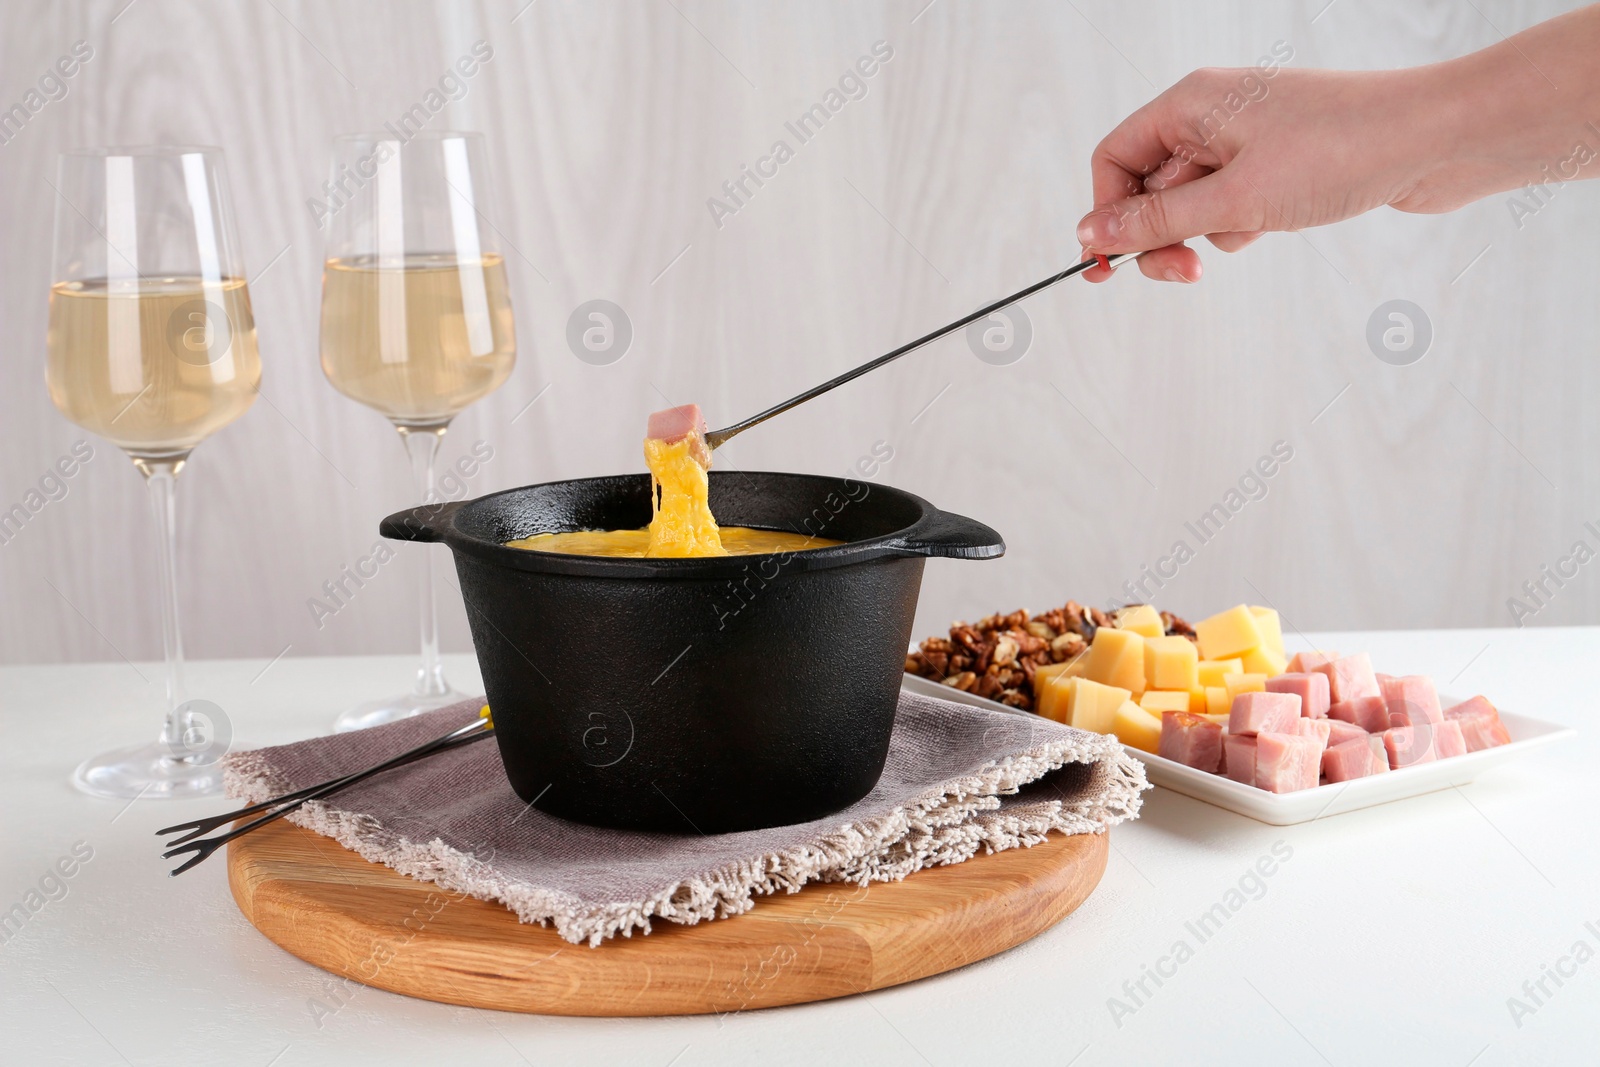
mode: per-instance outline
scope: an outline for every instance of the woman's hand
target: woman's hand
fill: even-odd
[[[1432,66],[1385,72],[1296,70],[1273,66],[1195,71],[1125,120],[1095,149],[1091,162],[1096,207],[1078,225],[1079,242],[1091,253],[1145,252],[1139,268],[1152,279],[1193,282],[1201,276],[1200,258],[1184,241],[1203,235],[1222,251],[1238,251],[1266,232],[1329,224],[1385,205],[1412,212],[1447,212],[1484,196],[1535,181],[1568,180],[1600,172],[1600,131],[1600,87],[1600,9],[1599,5],[1567,14],[1474,55]],[[1092,282],[1107,279],[1111,273],[1098,266],[1084,273]]]

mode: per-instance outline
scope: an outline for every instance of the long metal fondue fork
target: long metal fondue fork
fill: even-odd
[[[704,435],[704,441],[711,450],[719,447],[738,434],[775,416],[838,387],[966,326],[986,318],[995,312],[1078,274],[1100,262],[1099,258],[1091,258],[977,310],[906,344],[740,422]],[[1121,254],[1105,257],[1105,264],[1113,269],[1124,262],[1136,258],[1138,254]]]

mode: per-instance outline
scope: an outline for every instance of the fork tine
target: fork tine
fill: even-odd
[[[156,832],[159,835],[189,828],[188,832],[180,837],[163,842],[169,845],[181,844],[190,841],[219,827],[233,820],[237,815],[224,815],[167,828]]]
[[[202,850],[197,852],[194,856],[176,868],[169,872],[169,877],[175,877],[198,865],[210,856],[211,851]]]

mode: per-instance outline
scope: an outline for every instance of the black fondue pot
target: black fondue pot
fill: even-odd
[[[719,524],[810,534],[847,543],[803,552],[688,559],[632,559],[569,555],[506,547],[504,542],[542,532],[642,528],[651,518],[649,475],[639,474],[533,485],[463,502],[424,505],[384,519],[379,532],[393,539],[445,543],[452,549],[506,774],[519,797],[546,813],[588,824],[642,830],[712,834],[817,820],[865,797],[883,771],[926,556],[991,559],[1005,552],[1002,538],[985,524],[938,510],[917,496],[886,486],[824,476],[713,471],[709,499]]]

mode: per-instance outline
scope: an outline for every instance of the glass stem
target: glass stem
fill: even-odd
[[[186,700],[183,672],[183,655],[178,614],[176,550],[175,495],[176,479],[184,463],[183,459],[170,460],[135,460],[136,465],[144,475],[156,527],[163,645],[165,661],[165,718],[160,743],[175,758],[192,760],[187,742],[192,725],[179,710]]]
[[[419,575],[421,656],[414,692],[419,696],[432,697],[446,695],[451,690],[444,678],[440,659],[434,575],[434,555],[427,545],[417,545]],[[416,428],[400,427],[399,431],[409,455],[416,492],[420,503],[431,503],[438,499],[435,464],[445,426]]]

